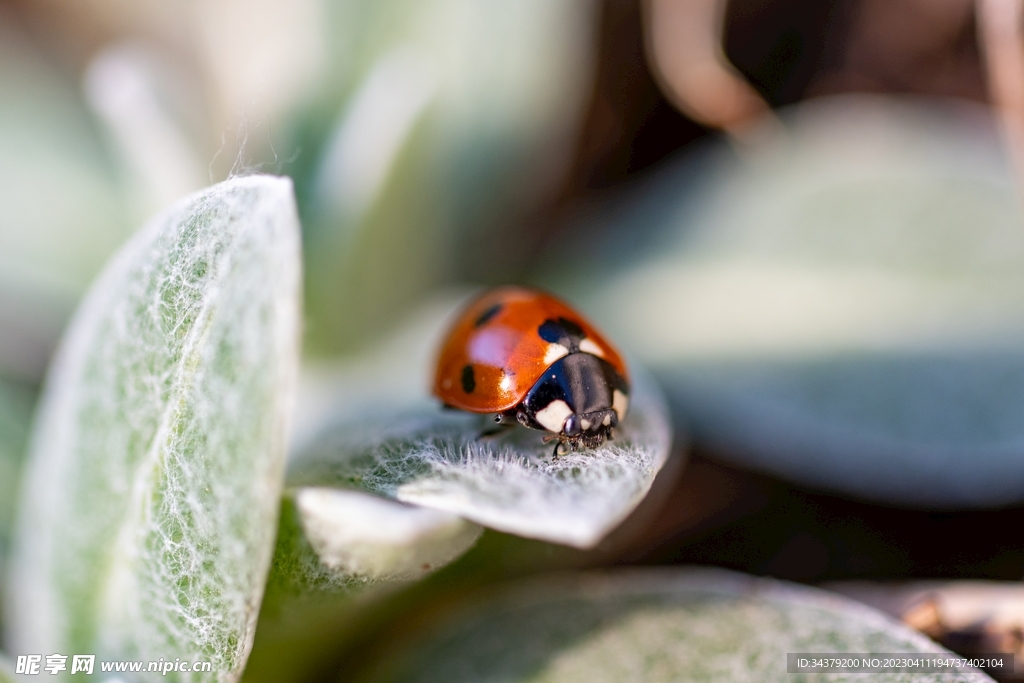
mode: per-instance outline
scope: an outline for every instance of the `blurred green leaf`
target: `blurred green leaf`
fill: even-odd
[[[5,161],[0,167],[0,206],[5,207],[0,218],[0,373],[31,381],[39,381],[66,320],[79,297],[108,256],[131,234],[124,198],[115,167],[106,156],[98,134],[80,98],[76,82],[64,78],[18,30],[0,19],[0,143]]]
[[[91,111],[103,128],[112,153],[121,162],[133,213],[145,218],[184,195],[192,193],[210,182],[213,171],[200,157],[182,118],[174,110],[183,108],[184,93],[197,85],[189,83],[157,49],[136,40],[110,43],[92,57],[85,71],[82,87]]]
[[[657,372],[680,418],[720,457],[802,483],[890,503],[956,508],[1014,504],[1024,500],[1024,429],[1024,225],[1013,178],[991,112],[975,105],[947,101],[848,96],[813,100],[788,110],[786,135],[765,139],[740,160],[725,149],[701,153],[649,183],[608,244],[619,245],[643,223],[651,235],[645,252],[616,257],[619,272],[609,263],[591,269],[602,277],[579,279],[569,289],[587,304],[601,303],[605,328]],[[651,226],[652,208],[660,208],[661,225]]]
[[[504,238],[555,192],[571,160],[576,133],[589,92],[596,28],[596,4],[590,0],[525,0],[514,3],[468,0],[386,1],[340,0],[326,4],[333,68],[299,132],[297,146],[317,151],[297,160],[295,174],[300,190],[308,265],[309,342],[319,352],[346,349],[385,329],[416,301],[424,289],[443,283],[499,277],[495,270],[509,271],[521,245]]]
[[[856,653],[911,652],[950,654],[935,643],[880,613],[836,595],[801,586],[714,569],[642,569],[598,574],[569,574],[537,579],[499,589],[429,616],[415,630],[378,646],[376,664],[355,679],[362,681],[476,683],[558,682],[563,683],[722,681],[745,682],[829,680],[853,680],[855,675],[791,674],[786,671],[788,652]],[[991,679],[980,673],[950,673],[935,677],[944,680],[982,683]],[[920,674],[875,673],[870,680],[889,682],[916,680]]]
[[[298,360],[300,251],[299,230],[290,181],[266,175],[230,180],[182,200],[150,222],[108,266],[80,308],[52,368],[35,429],[9,587],[8,644],[19,652],[92,652],[109,659],[183,659],[213,662],[213,674],[178,674],[178,680],[237,680],[248,654],[273,547],[281,491],[287,425]]]

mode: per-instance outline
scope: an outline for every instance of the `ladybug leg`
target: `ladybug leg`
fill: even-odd
[[[564,455],[575,449],[572,447],[572,442],[566,439],[562,435],[556,434],[551,434],[544,437],[542,441],[543,443],[547,444],[555,442],[555,445],[552,457],[556,458],[560,455]]]

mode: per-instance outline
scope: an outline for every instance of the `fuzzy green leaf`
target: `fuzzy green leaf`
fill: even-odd
[[[395,683],[431,682],[572,683],[730,681],[737,683],[861,680],[864,674],[787,674],[787,653],[919,653],[950,654],[931,641],[881,613],[833,594],[768,579],[760,579],[715,569],[636,570],[607,574],[577,574],[529,581],[431,618],[414,635],[386,644],[376,666],[356,680]],[[983,683],[992,681],[982,673],[930,674],[945,682]],[[890,683],[922,679],[921,674],[874,673],[869,680]]]
[[[271,573],[259,621],[258,633],[244,679],[248,683],[303,681],[314,679],[331,665],[340,650],[360,632],[361,619],[387,596],[459,557],[475,544],[483,529],[453,514],[403,504],[362,492],[323,487],[305,487],[286,492]]]
[[[93,652],[107,659],[187,659],[213,662],[211,674],[177,674],[179,680],[234,680],[240,673],[252,642],[255,621],[272,552],[282,485],[287,423],[298,360],[300,273],[298,223],[290,181],[266,175],[231,180],[186,198],[152,220],[107,267],[80,308],[53,365],[35,426],[9,589],[8,644],[20,652]]]
[[[323,565],[336,573],[373,580],[395,580],[417,578],[432,569],[446,564],[472,546],[482,531],[480,527],[450,513],[401,504],[361,492],[323,487],[305,487],[294,491],[294,500],[305,535]]]

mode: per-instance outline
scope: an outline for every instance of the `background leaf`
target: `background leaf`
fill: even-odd
[[[1024,500],[1024,474],[1019,465],[1024,449],[1024,314],[1024,224],[1013,180],[992,115],[986,109],[962,102],[848,96],[813,100],[786,111],[787,134],[767,139],[741,160],[723,147],[697,153],[649,184],[630,209],[620,205],[617,237],[601,241],[608,261],[592,268],[602,279],[574,283],[580,300],[606,306],[605,327],[657,372],[680,420],[719,458],[807,485],[890,504],[952,509],[1006,505]],[[640,224],[661,226],[640,251],[623,248]]]
[[[5,208],[0,216],[0,375],[30,383],[40,381],[61,332],[78,299],[107,258],[131,233],[126,200],[115,165],[103,150],[102,139],[81,100],[75,81],[64,76],[29,38],[19,32],[8,13],[0,18],[0,105],[0,145],[4,150],[4,163],[0,169],[0,204]]]
[[[323,24],[330,66],[313,102],[295,127],[294,145],[310,151],[297,159],[293,171],[300,193],[308,271],[309,348],[328,353],[356,348],[397,322],[427,289],[455,282],[493,282],[512,277],[514,262],[528,261],[532,245],[523,228],[558,192],[570,166],[578,128],[588,100],[599,6],[591,0],[524,0],[511,4],[465,0],[328,0]]]
[[[513,683],[635,681],[758,681],[854,680],[856,675],[787,674],[786,652],[903,652],[948,653],[935,643],[878,612],[839,596],[810,588],[713,569],[634,570],[618,572],[562,575],[537,579],[504,588],[428,617],[416,632],[379,645],[376,664],[355,679],[392,682],[461,681]],[[992,680],[980,672],[934,675],[936,680],[983,682]],[[920,674],[871,674],[871,681],[908,681]]]
[[[290,181],[266,175],[231,180],[184,199],[150,222],[109,265],[80,308],[52,368],[35,426],[9,592],[8,643],[16,652],[92,652],[109,659],[187,659],[213,662],[213,674],[177,676],[183,680],[233,680],[239,675],[248,652],[271,553],[280,496],[287,424],[298,359],[299,299],[299,231]]]

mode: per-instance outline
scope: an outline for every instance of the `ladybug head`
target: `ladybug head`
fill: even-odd
[[[628,388],[626,383],[610,364],[603,359],[588,353],[572,353],[555,362],[533,386],[517,411],[517,419],[526,426],[550,432],[564,438],[574,450],[579,447],[594,448],[610,436],[613,428],[624,418],[628,404]]]

